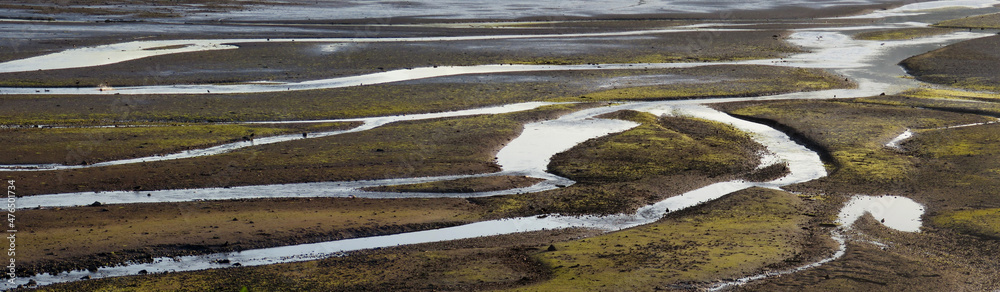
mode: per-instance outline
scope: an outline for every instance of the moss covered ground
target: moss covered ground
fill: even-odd
[[[933,26],[948,28],[991,29],[995,29],[1000,28],[1000,14],[995,13],[993,14],[988,14],[955,19],[938,22]]]
[[[786,188],[806,194],[817,194],[832,199],[849,197],[855,194],[882,195],[888,194],[908,197],[925,206],[924,226],[919,234],[889,230],[870,217],[863,217],[848,235],[851,240],[844,258],[802,272],[755,282],[740,289],[754,291],[774,291],[789,288],[823,291],[863,290],[948,290],[994,287],[998,267],[994,261],[980,260],[998,251],[998,242],[988,236],[990,211],[998,208],[998,166],[994,144],[998,141],[996,124],[951,128],[942,127],[995,120],[969,108],[969,104],[989,104],[986,100],[968,100],[989,97],[976,94],[955,94],[951,98],[925,97],[948,91],[909,92],[902,96],[884,96],[847,100],[811,101],[788,101],[719,105],[730,112],[770,121],[786,129],[799,139],[828,154],[830,176]],[[902,143],[902,150],[889,151],[882,145],[905,128],[911,129],[917,134]],[[930,101],[934,101],[934,108],[923,107]]]
[[[47,286],[44,291],[92,290],[139,291],[184,291],[230,289],[245,287],[250,291],[297,289],[332,291],[398,289],[470,290],[496,289],[541,290],[644,290],[702,284],[723,275],[737,275],[787,265],[786,260],[802,256],[812,223],[807,215],[817,202],[805,201],[797,196],[775,190],[751,189],[688,211],[673,214],[655,224],[584,239],[577,238],[595,233],[573,229],[491,237],[436,244],[428,244],[355,252],[346,257],[334,257],[322,260],[257,267],[244,267],[193,272],[113,278]]]
[[[590,238],[552,244],[556,250],[534,255],[552,272],[551,278],[540,283],[514,289],[521,291],[638,291],[671,290],[689,285],[688,290],[717,279],[750,274],[771,266],[778,266],[801,251],[801,244],[807,236],[803,228],[811,218],[803,215],[808,208],[803,200],[794,195],[774,190],[752,189],[733,194],[724,198],[693,209],[670,215],[655,223]]]
[[[997,67],[992,65],[1000,58],[1000,53],[995,49],[1000,42],[1000,36],[989,36],[965,41],[946,46],[942,48],[906,59],[901,62],[905,69],[919,80],[931,83],[939,84],[980,91],[1000,92],[1000,78],[997,74]]]

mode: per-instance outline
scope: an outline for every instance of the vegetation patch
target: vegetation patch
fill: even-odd
[[[988,14],[968,17],[943,21],[935,24],[936,27],[955,28],[991,29],[995,29],[1000,28],[1000,13],[995,13],[993,14]]]
[[[784,192],[766,189],[749,189],[697,207],[672,214],[655,223],[590,238],[552,244],[554,251],[541,252],[535,255],[552,273],[551,278],[541,283],[516,289],[530,291],[582,290],[619,291],[652,291],[684,284],[702,283],[754,274],[770,267],[781,266],[786,259],[792,258],[802,251],[801,242],[807,237],[802,227],[807,224],[809,217],[802,215],[808,207],[799,197]]]
[[[855,39],[862,40],[880,41],[897,40],[903,40],[947,34],[956,31],[956,29],[925,27],[921,27],[917,28],[890,29],[859,33],[853,36]]]
[[[705,120],[671,117],[658,118],[650,114],[633,112],[619,112],[621,118],[644,123],[636,128],[607,137],[588,141],[553,157],[549,169],[552,173],[585,183],[634,181],[645,177],[675,175],[688,172],[694,172],[710,177],[735,174],[752,170],[758,163],[758,152],[764,149],[746,134],[724,124]]]
[[[973,115],[910,108],[895,105],[875,104],[852,100],[831,100],[827,101],[792,101],[733,103],[718,106],[733,114],[772,121],[793,129],[792,135],[803,139],[831,155],[833,160],[829,166],[832,175],[822,180],[845,180],[853,184],[882,184],[913,179],[911,173],[915,162],[913,158],[888,149],[883,145],[907,129],[936,128],[946,126],[988,121],[985,117]]]
[[[336,181],[485,173],[499,171],[494,155],[505,144],[519,135],[523,124],[553,118],[572,111],[593,106],[592,104],[561,104],[516,113],[393,123],[370,130],[325,137],[254,146],[217,155],[165,161],[69,170],[37,172],[2,172],[0,176],[17,179],[19,183],[34,186],[20,195],[109,190],[151,190],[327,181]]]
[[[1000,52],[994,49],[1000,45],[1000,36],[991,36],[961,42],[903,60],[901,63],[907,71],[921,81],[958,87],[972,90],[1000,92],[1000,75],[995,64],[1000,61]]]
[[[488,192],[531,186],[545,180],[544,179],[522,176],[486,176],[484,177],[465,178],[461,179],[415,184],[371,187],[361,189],[367,191],[386,192],[402,192],[455,193]]]
[[[961,210],[944,212],[931,218],[934,225],[950,229],[969,234],[995,239],[1000,239],[1000,209],[996,208],[991,208],[987,209]]]
[[[561,101],[622,100],[664,100],[694,98],[759,96],[793,92],[822,90],[836,88],[849,88],[856,85],[845,80],[821,70],[764,66],[706,66],[708,67],[687,70],[701,73],[706,79],[714,81],[706,83],[682,83],[648,86],[639,86],[616,88],[598,91],[572,98],[556,99]],[[716,70],[713,74],[706,70]]]
[[[387,84],[316,90],[242,94],[168,95],[99,95],[95,96],[65,95],[6,96],[3,101],[8,105],[0,109],[0,125],[100,125],[141,122],[222,122],[335,119],[449,111],[531,101],[590,101],[590,93],[601,92],[600,99],[608,100],[693,98],[738,95],[757,95],[795,91],[853,87],[851,83],[821,70],[763,66],[722,65],[679,69],[645,70],[593,70],[561,72],[512,73],[446,77]],[[647,86],[627,81],[635,78],[664,85]],[[693,82],[689,80],[724,80],[736,84]],[[630,92],[627,87],[641,87]]]
[[[469,199],[475,203],[486,207],[491,218],[557,213],[564,214],[613,214],[633,212],[639,207],[716,182],[734,179],[752,173],[759,161],[758,152],[764,148],[750,139],[748,135],[724,124],[704,120],[672,117],[660,118],[647,113],[632,111],[619,111],[602,117],[633,121],[643,124],[625,132],[589,140],[553,157],[549,167],[550,172],[579,182],[568,187],[538,193]]]

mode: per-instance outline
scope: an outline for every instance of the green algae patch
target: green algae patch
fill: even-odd
[[[41,164],[54,163],[70,165],[94,163],[111,160],[149,156],[204,148],[230,142],[243,141],[277,135],[348,129],[356,123],[318,123],[316,124],[272,124],[268,125],[236,124],[207,125],[201,124],[136,124],[119,127],[87,128],[14,128],[0,129],[0,148],[6,149],[10,154],[0,158],[0,164]]]
[[[797,196],[780,191],[764,189],[748,189],[701,206],[669,215],[655,223],[585,239],[554,243],[555,251],[542,252],[534,256],[551,269],[551,278],[541,283],[516,289],[520,291],[572,291],[587,290],[610,291],[650,291],[674,284],[689,283],[701,283],[753,274],[778,264],[800,252],[800,240],[804,239],[803,226],[810,218],[802,214],[803,202]]]
[[[533,185],[544,180],[544,179],[522,176],[487,176],[485,177],[479,177],[415,184],[386,186],[363,188],[362,190],[368,191],[387,192],[402,192],[454,193],[483,192],[495,191],[532,186]]]
[[[905,40],[917,38],[933,36],[946,34],[957,31],[956,29],[925,27],[921,27],[919,28],[914,28],[892,29],[874,31],[859,33],[853,36],[853,38],[860,40],[882,41],[897,40]]]
[[[932,25],[937,27],[952,28],[962,28],[985,29],[995,29],[1000,28],[1000,13],[995,13],[993,14],[987,14],[943,21]]]
[[[593,92],[578,96],[555,99],[555,101],[582,101],[621,100],[663,100],[697,98],[726,97],[743,97],[769,95],[793,92],[822,90],[836,88],[850,88],[856,85],[822,70],[814,69],[791,68],[767,66],[707,66],[703,68],[693,68],[688,71],[698,72],[703,81],[691,83],[677,83],[649,86],[636,86],[615,88]],[[716,70],[711,72],[703,70]]]
[[[965,233],[996,239],[1000,238],[1000,208],[991,208],[987,209],[961,210],[943,212],[931,218],[931,222],[935,225]]]
[[[654,115],[642,113],[624,112],[625,119],[646,122],[635,128],[609,137],[596,139],[585,142],[568,151],[555,155],[549,167],[550,172],[581,182],[611,182],[632,181],[652,176],[675,175],[690,171],[699,172],[709,177],[713,177],[752,170],[757,163],[757,151],[763,151],[762,146],[753,142],[748,135],[724,124],[705,120],[669,117],[657,119]]]

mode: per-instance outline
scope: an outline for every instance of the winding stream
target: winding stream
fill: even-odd
[[[677,68],[724,64],[755,64],[811,68],[828,68],[857,82],[858,88],[787,94],[753,98],[726,98],[628,103],[580,111],[554,120],[527,124],[522,135],[509,143],[497,156],[502,172],[489,174],[347,182],[332,182],[139,192],[72,193],[33,196],[18,199],[21,206],[46,207],[84,205],[94,201],[106,203],[138,203],[278,197],[322,197],[353,196],[375,198],[410,197],[472,197],[543,191],[574,182],[545,172],[550,157],[589,139],[627,130],[637,125],[631,122],[594,118],[603,114],[626,109],[648,112],[657,115],[682,115],[726,123],[748,133],[771,153],[762,158],[762,164],[787,163],[790,173],[773,181],[763,182],[732,181],[716,183],[639,208],[636,213],[605,216],[563,216],[556,214],[479,222],[455,227],[390,235],[196,256],[158,258],[149,263],[100,268],[96,271],[75,271],[53,275],[46,274],[17,278],[17,284],[25,284],[32,278],[41,285],[79,280],[83,277],[95,278],[133,275],[143,271],[151,273],[198,270],[232,266],[217,263],[224,259],[247,266],[320,259],[355,250],[561,228],[580,227],[611,231],[651,223],[672,212],[707,202],[737,191],[752,187],[778,188],[819,178],[828,174],[818,154],[796,143],[783,133],[767,126],[734,118],[704,105],[712,103],[747,100],[813,99],[860,97],[895,92],[912,87],[917,81],[895,78],[901,74],[896,62],[916,52],[925,52],[940,45],[987,35],[983,33],[960,32],[912,40],[879,42],[854,40],[840,30],[805,29],[794,31],[789,41],[812,52],[781,59],[716,63],[620,64],[592,65],[489,65],[458,67],[421,68],[294,83],[268,84],[155,86],[116,88],[114,94],[235,93],[317,89],[385,83],[455,75],[542,71]],[[151,43],[136,42],[75,50],[0,64],[0,72],[9,72],[95,66],[157,55],[204,50],[233,49],[225,44],[262,40],[182,40]],[[846,205],[838,218],[841,227],[831,233],[841,248],[830,257],[802,267],[780,272],[757,275],[718,285],[719,289],[775,275],[787,274],[817,266],[841,257],[846,249],[846,242],[841,233],[864,214],[871,214],[890,228],[910,232],[920,231],[923,206],[906,198],[856,196]],[[547,179],[534,186],[503,191],[460,194],[361,192],[358,188],[448,180],[489,175],[526,175]],[[80,166],[48,165],[0,165],[6,171],[43,171],[178,159],[219,154],[248,146],[302,139],[288,135],[257,139],[253,142],[234,143],[188,152]],[[309,138],[321,137],[366,130],[397,121],[512,112],[536,108],[548,103],[526,103],[491,108],[421,115],[321,121],[361,121],[363,125],[355,129],[311,134]],[[42,90],[52,94],[113,94],[89,88],[0,88],[2,94],[33,94]],[[616,33],[509,37],[568,37],[659,33],[690,30],[685,29]],[[426,38],[411,39],[315,39],[316,42],[406,41],[430,41]],[[100,54],[101,60],[54,65],[79,54]],[[151,47],[180,46],[154,50],[142,50]],[[887,27],[913,26],[909,24],[896,24]],[[445,42],[451,38],[436,38]]]

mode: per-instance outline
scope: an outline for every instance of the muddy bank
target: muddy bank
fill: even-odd
[[[0,164],[45,164],[84,165],[108,161],[174,153],[195,149],[201,149],[232,142],[245,141],[280,135],[321,132],[350,129],[362,124],[346,122],[344,123],[309,124],[242,125],[230,124],[205,125],[193,124],[148,124],[134,123],[118,126],[74,128],[10,128],[0,129],[0,147],[18,153],[0,158]]]
[[[382,235],[439,228],[469,223],[480,218],[481,208],[460,199],[405,199],[383,200],[336,198],[311,198],[307,199],[266,199],[159,204],[137,204],[32,210],[24,210],[24,228],[32,230],[32,235],[25,238],[21,270],[25,273],[56,272],[79,269],[83,270],[129,262],[149,261],[156,257],[204,254]]]
[[[976,90],[987,90],[995,92],[1000,91],[1000,72],[994,62],[1000,59],[1000,53],[995,48],[1000,45],[1000,36],[993,36],[961,42],[936,50],[906,59],[901,64],[909,73],[922,81]]]
[[[385,186],[364,188],[360,189],[365,191],[386,192],[419,192],[442,193],[462,193],[485,192],[525,187],[533,185],[544,180],[525,176],[488,176],[486,177],[481,177],[435,182],[418,184]]]

